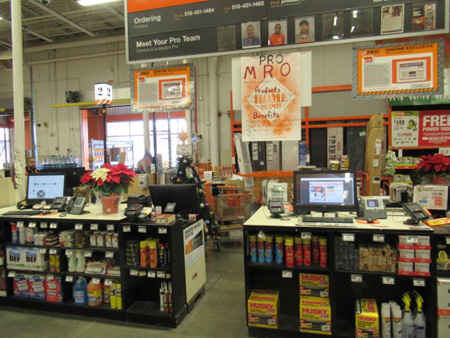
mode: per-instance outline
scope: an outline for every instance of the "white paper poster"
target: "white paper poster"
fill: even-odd
[[[253,57],[241,57],[241,93],[243,141],[297,141],[301,139],[301,57],[301,53],[264,55]]]
[[[197,262],[202,255],[204,251],[203,230],[203,221],[199,221],[184,230],[183,229],[184,235],[184,244],[185,258],[186,270],[190,267],[196,262]]]

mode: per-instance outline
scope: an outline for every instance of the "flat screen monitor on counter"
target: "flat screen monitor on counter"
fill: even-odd
[[[357,187],[357,179],[354,172],[342,171],[324,171],[302,170],[300,171],[295,171],[293,179],[294,185],[294,212],[299,213],[307,213],[312,211],[319,212],[337,212],[341,211],[350,212],[355,212],[358,210]]]
[[[28,205],[38,204],[44,201],[47,203],[51,203],[56,197],[60,197],[64,196],[65,186],[65,174],[46,173],[30,174],[26,177],[28,178],[27,187],[27,197],[26,197]]]
[[[200,213],[200,205],[197,187],[195,184],[173,184],[169,185],[149,185],[149,190],[154,206],[161,206],[163,213],[168,203],[175,203],[175,209],[170,213],[187,215],[190,214],[196,214]]]

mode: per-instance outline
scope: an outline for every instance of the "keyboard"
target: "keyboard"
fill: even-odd
[[[302,222],[306,223],[310,222],[323,223],[353,223],[354,219],[353,218],[345,217],[321,217],[307,216],[303,216],[302,218]]]
[[[3,216],[12,215],[22,216],[33,215],[37,215],[43,212],[42,210],[12,210],[14,211],[9,211],[3,214]]]

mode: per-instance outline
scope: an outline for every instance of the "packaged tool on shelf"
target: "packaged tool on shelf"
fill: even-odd
[[[300,332],[312,333],[316,333],[326,335],[331,335],[331,311],[330,302],[328,298],[300,296]]]
[[[271,328],[278,329],[279,298],[279,292],[270,290],[253,290],[248,300],[248,326]]]

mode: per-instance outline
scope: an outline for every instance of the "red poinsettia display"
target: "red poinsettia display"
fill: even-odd
[[[425,155],[421,156],[421,159],[417,166],[417,170],[421,169],[425,172],[436,173],[442,173],[447,172],[450,168],[450,159],[448,156],[441,154],[437,154],[435,155]]]
[[[136,174],[133,170],[129,169],[125,164],[119,164],[112,166],[107,163],[102,166],[104,167],[85,173],[81,179],[81,184],[90,185],[93,191],[101,194],[105,196],[109,196],[115,194],[127,193],[129,188],[133,182],[133,178]]]

